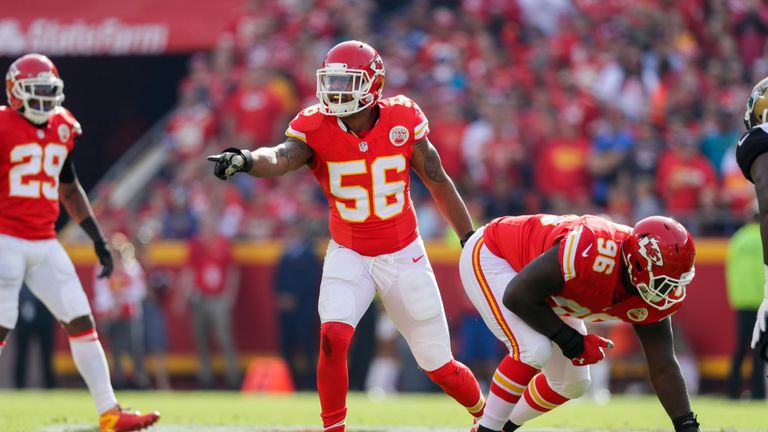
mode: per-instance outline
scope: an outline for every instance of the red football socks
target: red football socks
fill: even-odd
[[[439,368],[433,371],[426,372],[430,379],[438,385],[445,393],[453,398],[467,409],[471,415],[477,418],[482,417],[485,402],[480,390],[479,384],[470,369],[463,364],[451,358],[451,361]]]
[[[354,331],[353,327],[347,324],[339,322],[328,322],[321,325],[320,353],[317,372],[317,384],[321,407],[321,414],[325,432],[345,432],[346,411],[347,413],[346,400],[348,384],[347,354]]]
[[[539,370],[508,355],[500,363],[494,374],[490,387],[490,391],[481,425],[490,430],[501,430],[507,421],[513,409],[518,402],[531,379],[538,373]]]

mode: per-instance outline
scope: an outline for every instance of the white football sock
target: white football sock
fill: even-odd
[[[97,410],[101,414],[117,405],[117,401],[111,385],[109,371],[105,355],[99,340],[95,329],[86,333],[73,336],[69,338],[72,357],[94,400]]]
[[[3,341],[1,342],[0,343],[0,356],[2,353],[2,351],[5,345],[5,342]]]

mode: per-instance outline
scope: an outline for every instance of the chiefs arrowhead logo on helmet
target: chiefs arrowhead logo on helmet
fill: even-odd
[[[639,248],[638,250],[639,254],[657,266],[664,266],[662,254],[660,249],[658,239],[650,236],[645,236],[639,240],[638,244]]]
[[[659,310],[663,310],[683,301],[686,295],[686,287],[692,280],[695,274],[694,262],[695,256],[695,247],[692,236],[681,224],[672,219],[659,216],[654,216],[639,221],[635,226],[631,235],[624,240],[621,247],[623,258],[631,283],[646,302]]]

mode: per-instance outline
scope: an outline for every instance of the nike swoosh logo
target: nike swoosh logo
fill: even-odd
[[[590,244],[584,251],[582,254],[583,257],[588,257],[588,254],[592,246],[592,244]]]
[[[746,139],[748,138],[749,134],[750,133],[746,133],[738,142],[738,146],[741,146]]]
[[[416,263],[424,257],[424,255],[422,255],[416,258],[412,258],[413,263]]]

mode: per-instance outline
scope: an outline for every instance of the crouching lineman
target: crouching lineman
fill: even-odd
[[[485,410],[477,431],[514,431],[526,422],[584,394],[590,385],[589,365],[599,362],[605,355],[604,349],[613,347],[611,341],[586,332],[584,321],[621,320],[632,324],[642,344],[654,389],[678,432],[699,432],[699,425],[690,405],[685,383],[673,350],[671,315],[681,306],[686,294],[686,286],[694,277],[695,246],[691,236],[682,225],[672,219],[656,216],[644,219],[631,228],[594,216],[572,216],[535,215],[497,218],[478,230],[466,243],[460,259],[461,278],[466,292],[490,329],[510,349],[494,374]]]

